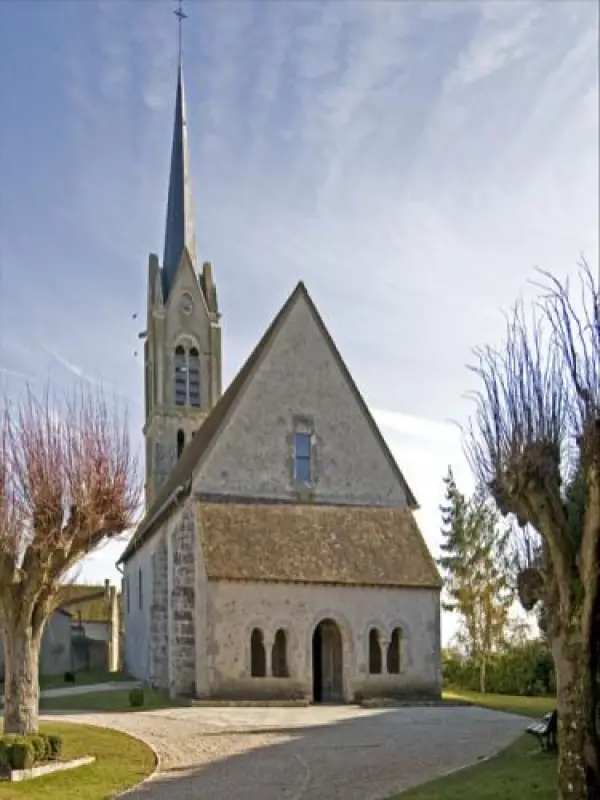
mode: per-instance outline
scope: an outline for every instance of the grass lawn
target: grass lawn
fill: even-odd
[[[64,745],[64,757],[69,759],[89,755],[96,756],[96,762],[91,765],[20,783],[0,783],[0,800],[16,800],[21,797],[30,800],[47,800],[59,798],[63,800],[105,800],[138,783],[155,769],[155,757],[151,749],[141,742],[121,732],[88,726],[54,722],[41,724],[41,731],[62,735]]]
[[[122,712],[131,711],[135,712],[172,707],[175,705],[166,693],[144,688],[144,706],[132,708],[129,702],[129,690],[120,690],[88,693],[58,697],[40,698],[40,713],[57,710],[66,711],[77,711]]]
[[[397,795],[397,800],[525,800],[556,800],[556,756],[541,753],[539,745],[531,735],[524,735],[513,744],[488,761]],[[486,708],[532,717],[540,717],[557,706],[554,698],[538,698],[482,694],[460,691],[444,691],[445,699],[461,699]]]
[[[488,761],[397,795],[398,800],[556,800],[556,757],[540,753],[539,746],[531,736],[523,736],[502,752]]]
[[[41,676],[39,681],[41,690],[61,688],[67,688],[78,685],[89,685],[110,682],[120,682],[132,680],[129,676],[122,672],[92,671],[82,671],[75,673],[75,683],[65,683],[63,674]]]
[[[551,697],[531,697],[488,694],[483,694],[460,690],[447,690],[442,693],[445,700],[464,700],[479,706],[520,715],[532,717],[540,717],[556,708],[556,699]]]

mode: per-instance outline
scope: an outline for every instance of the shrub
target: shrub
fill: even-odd
[[[53,760],[59,759],[62,754],[63,745],[63,741],[61,736],[56,734],[51,734],[47,736],[48,744],[49,758]]]
[[[2,739],[0,739],[0,768],[6,768],[10,766],[10,744],[6,742]]]
[[[551,654],[544,642],[533,640],[517,645],[513,645],[492,655],[487,665],[486,676],[486,691],[492,693],[523,696],[554,695],[556,691],[554,666]],[[479,668],[473,659],[447,651],[443,653],[442,668],[445,686],[479,692]]]
[[[145,696],[143,688],[133,688],[129,693],[129,702],[131,707],[143,707],[145,700]]]
[[[76,681],[75,675],[72,671],[68,671],[64,673],[64,682],[67,683],[75,683]]]
[[[34,747],[31,741],[24,737],[21,737],[10,746],[10,757],[11,765],[14,770],[20,770],[29,769],[33,766],[35,759],[35,754]]]
[[[34,753],[34,758],[35,762],[44,762],[48,760],[50,753],[48,739],[44,734],[38,733],[39,734],[34,734],[28,737],[33,747]]]
[[[6,734],[0,738],[0,768],[5,769],[12,769],[12,754],[11,756],[12,745],[16,742],[22,738],[14,734]]]

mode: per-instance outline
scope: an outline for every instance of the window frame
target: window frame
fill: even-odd
[[[252,628],[250,635],[250,677],[259,679],[267,677],[267,653],[264,636],[264,632],[260,627],[256,626]]]
[[[296,484],[301,485],[311,485],[313,482],[313,438],[312,434],[306,431],[294,430],[294,479]],[[307,444],[306,453],[299,453],[299,446],[299,441]],[[300,474],[299,465],[305,466],[307,471],[305,476]]]
[[[403,630],[401,626],[395,626],[391,632],[386,655],[386,668],[389,675],[400,675],[402,671]]]
[[[379,630],[375,626],[368,629],[368,669],[369,675],[381,675],[383,672],[383,649],[381,643],[381,638]]]
[[[202,369],[200,348],[193,342],[185,344],[180,341],[174,348],[173,377],[174,405],[180,408],[193,408],[198,409],[202,407]]]
[[[271,649],[271,661],[272,677],[279,679],[290,678],[288,659],[288,635],[285,628],[281,627],[276,630]]]

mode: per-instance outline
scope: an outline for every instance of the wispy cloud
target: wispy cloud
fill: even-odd
[[[0,374],[12,378],[16,378],[20,380],[32,383],[36,383],[36,376],[30,375],[14,370],[3,367],[0,366]]]
[[[44,348],[65,370],[79,379],[82,379],[90,383],[95,383],[94,379],[89,376],[78,366],[52,350],[44,346]]]
[[[187,99],[200,259],[213,259],[223,317],[226,380],[233,375],[297,280],[304,279],[337,343],[421,503],[420,521],[431,544],[438,540],[441,476],[453,462],[465,487],[471,482],[457,430],[446,420],[464,421],[470,409],[463,396],[473,379],[466,369],[474,345],[498,341],[505,328],[500,311],[525,292],[536,265],[565,274],[583,251],[592,264],[598,261],[598,7],[588,2],[320,2],[249,2],[191,3],[184,36]],[[12,70],[10,82],[0,73],[3,109],[21,124],[3,128],[0,179],[12,202],[0,210],[3,262],[0,316],[3,367],[25,374],[52,371],[62,381],[88,376],[130,397],[137,440],[141,442],[142,371],[133,312],[143,313],[148,252],[162,250],[177,48],[176,26],[167,3],[101,2],[57,4],[9,3],[0,37],[5,64],[20,63],[23,51],[33,52],[27,71]],[[27,14],[45,15],[45,37],[26,21]]]
[[[543,11],[539,3],[491,3],[480,6],[480,17],[475,33],[460,56],[456,68],[449,76],[448,82],[469,84],[491,77],[509,65],[519,61],[532,52],[534,27],[541,18]]]

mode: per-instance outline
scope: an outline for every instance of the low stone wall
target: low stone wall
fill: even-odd
[[[68,770],[94,763],[97,759],[93,756],[88,756],[68,761],[57,761],[27,769],[21,770],[9,770],[1,776],[3,780],[11,782],[19,782],[51,774],[60,771]]]

